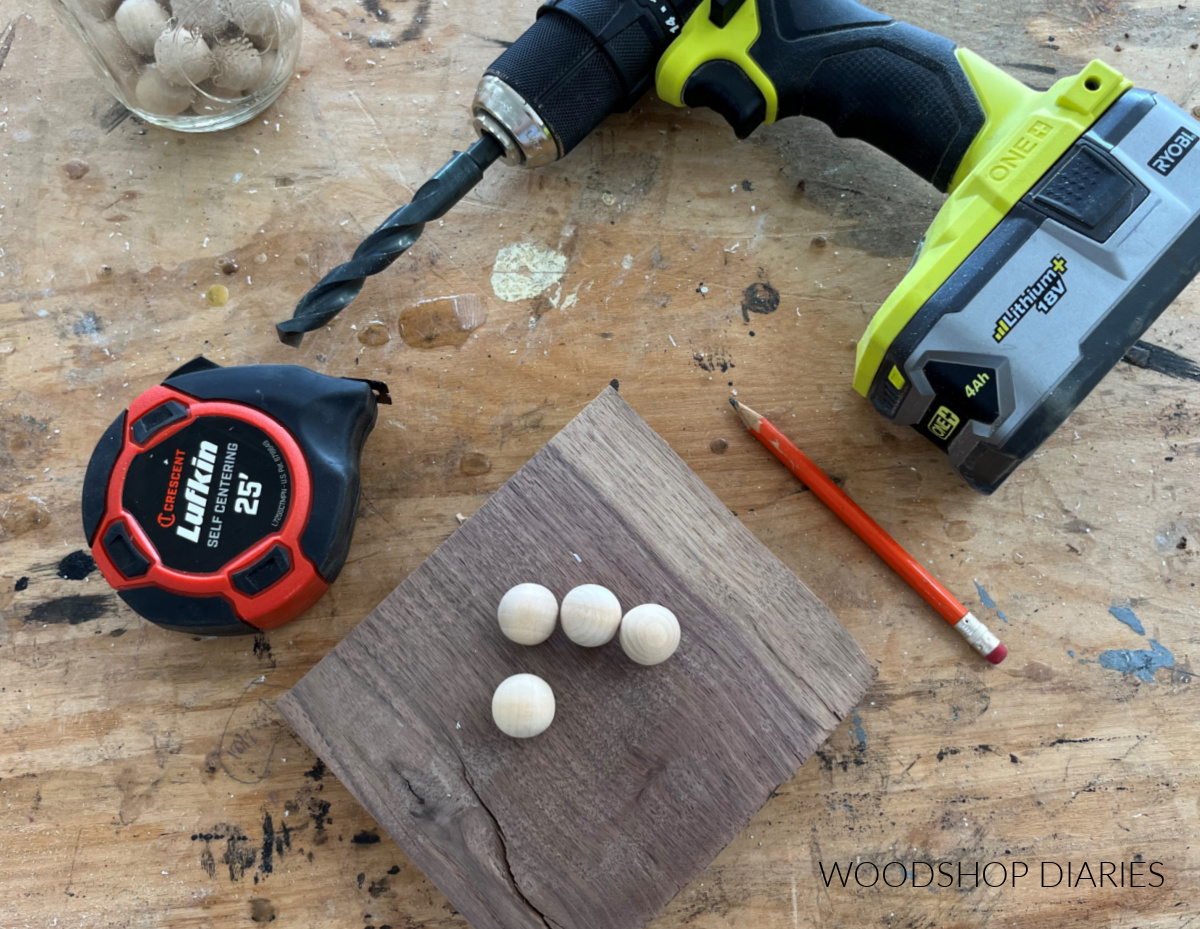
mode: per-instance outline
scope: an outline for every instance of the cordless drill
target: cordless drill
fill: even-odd
[[[1200,124],[1168,99],[1140,89],[1101,61],[1039,94],[955,43],[846,0],[549,0],[532,26],[486,70],[471,107],[479,142],[456,156],[360,246],[350,261],[334,269],[301,300],[292,319],[277,326],[282,340],[297,345],[303,333],[324,325],[358,294],[366,276],[383,270],[418,238],[425,223],[446,214],[495,161],[535,168],[564,157],[611,113],[626,110],[655,82],[659,97],[673,105],[716,109],[743,139],[763,124],[798,115],[820,119],[839,136],[861,139],[886,152],[950,196],[932,223],[909,272],[877,314],[859,343],[854,385],[888,419],[914,427],[947,453],[952,466],[974,489],[990,494],[1057,428],[1200,270]]]

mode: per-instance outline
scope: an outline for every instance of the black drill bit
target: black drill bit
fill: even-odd
[[[505,153],[497,139],[485,134],[465,152],[458,152],[429,180],[418,189],[412,201],[396,211],[360,244],[349,261],[333,269],[299,301],[291,319],[277,324],[277,334],[283,343],[299,347],[304,333],[323,327],[359,294],[367,277],[383,271],[418,240],[428,222],[441,218],[482,179],[484,171]]]

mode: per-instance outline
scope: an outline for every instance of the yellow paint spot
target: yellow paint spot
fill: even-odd
[[[227,305],[229,294],[228,288],[220,284],[216,284],[209,288],[206,294],[206,300],[211,306],[220,307]]]

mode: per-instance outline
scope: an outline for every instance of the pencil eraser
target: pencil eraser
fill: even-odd
[[[1007,656],[1008,651],[1004,643],[999,643],[995,649],[986,656],[988,662],[999,665]]]

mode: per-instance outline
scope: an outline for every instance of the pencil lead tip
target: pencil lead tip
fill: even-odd
[[[730,403],[735,410],[739,410],[739,404],[736,398],[729,398]]]

